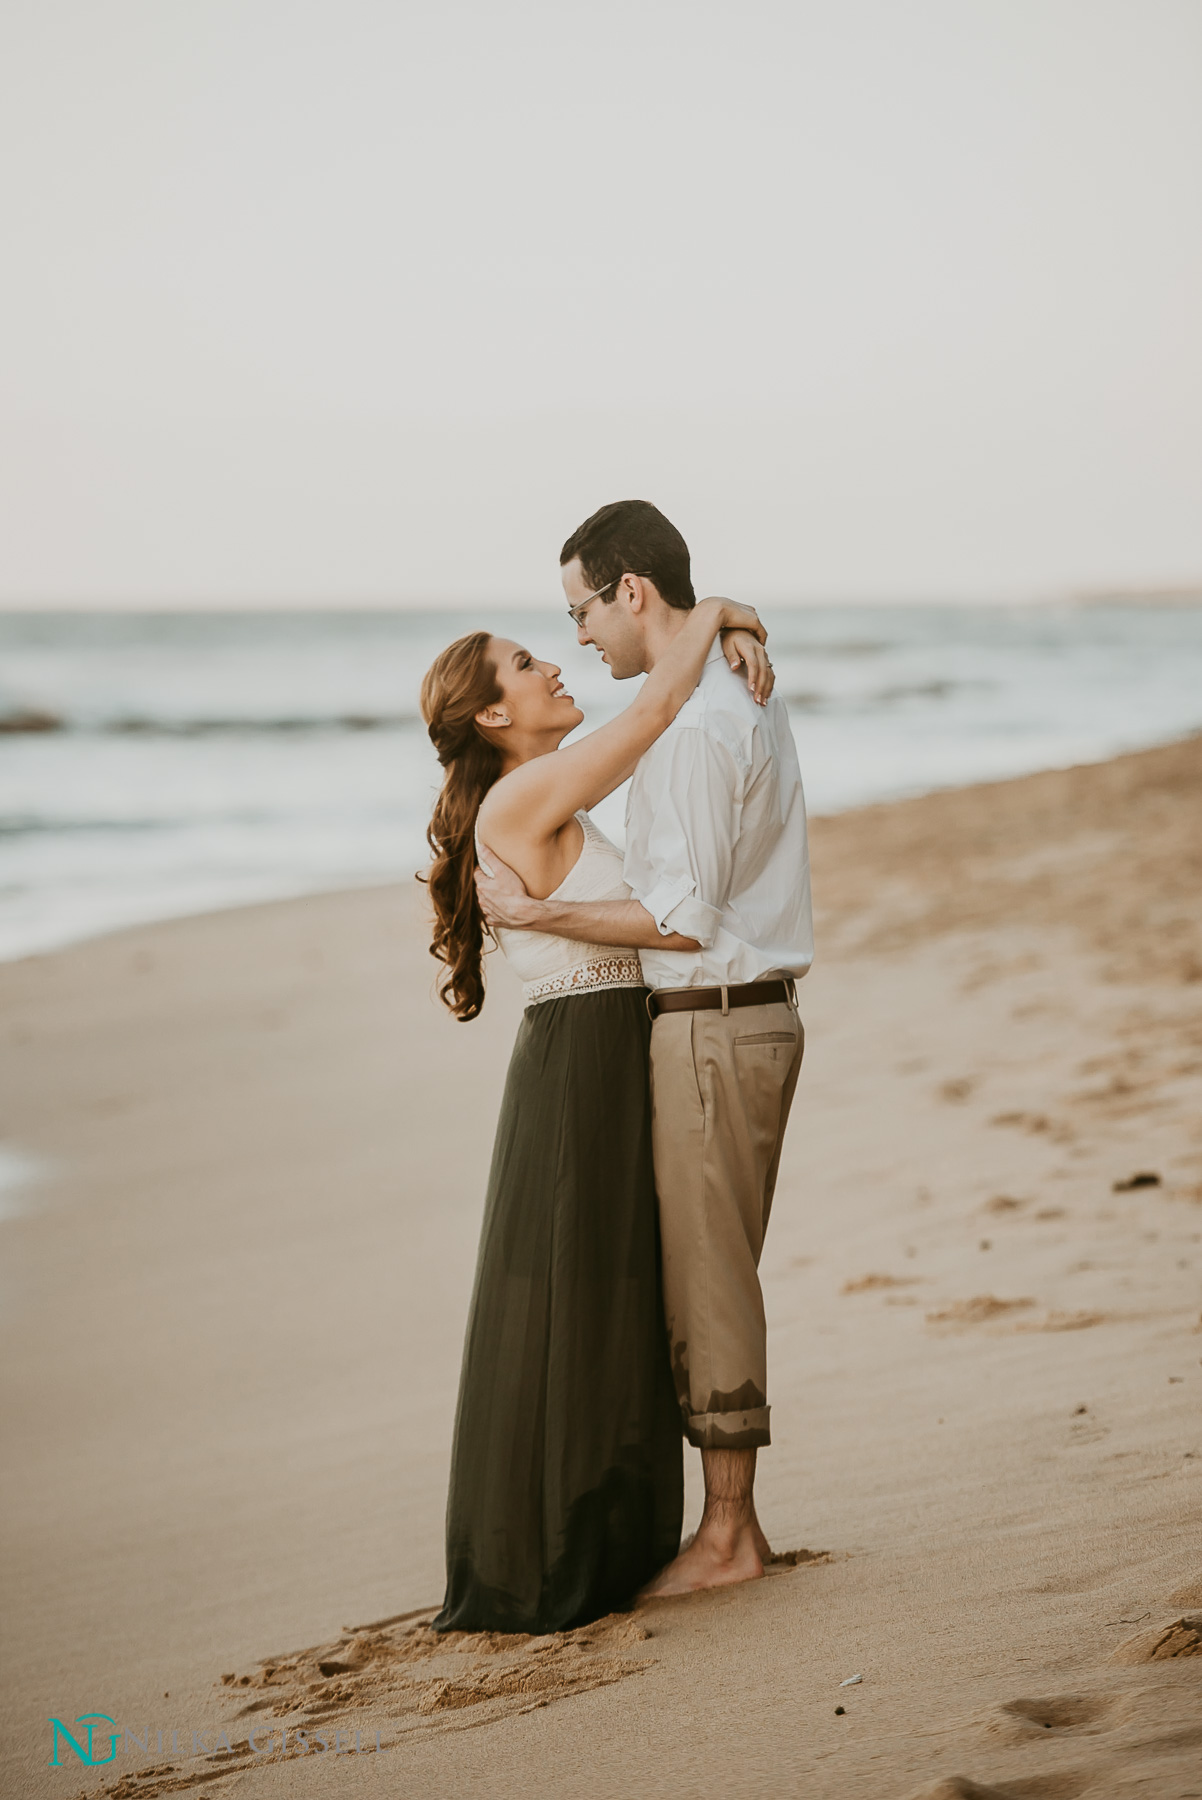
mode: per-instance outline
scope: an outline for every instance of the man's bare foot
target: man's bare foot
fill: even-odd
[[[763,1577],[763,1563],[751,1524],[744,1525],[734,1533],[708,1528],[703,1524],[690,1544],[641,1591],[639,1601],[738,1583]]]

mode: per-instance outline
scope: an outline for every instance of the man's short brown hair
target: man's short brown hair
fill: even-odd
[[[625,500],[604,505],[572,533],[560,551],[560,566],[579,558],[587,586],[595,590],[617,582],[625,572],[649,577],[668,606],[689,611],[697,603],[691,579],[689,550],[681,534],[653,504],[640,500]],[[615,597],[612,591],[601,596],[606,603]]]

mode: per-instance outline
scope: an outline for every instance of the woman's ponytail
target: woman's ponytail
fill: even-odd
[[[482,1009],[485,987],[482,963],[484,922],[475,886],[475,823],[483,799],[501,773],[501,753],[476,723],[476,714],[502,697],[495,667],[488,653],[490,634],[480,630],[456,641],[440,654],[424,677],[421,690],[421,711],[445,774],[427,832],[433,860],[425,875],[434,908],[434,935],[429,952],[447,967],[438,989],[441,999],[461,1022],[476,1018]]]

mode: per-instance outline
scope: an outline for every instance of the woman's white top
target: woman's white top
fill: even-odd
[[[645,985],[637,950],[588,943],[538,931],[497,928],[495,936],[508,962],[523,982],[523,1002],[525,1006],[570,994]],[[630,899],[630,891],[623,878],[623,854],[599,829],[584,810],[575,813],[585,835],[579,859],[549,899],[577,902]],[[492,874],[476,834],[477,857],[486,874]]]

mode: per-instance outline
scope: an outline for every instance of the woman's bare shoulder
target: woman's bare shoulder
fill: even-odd
[[[525,765],[502,777],[491,787],[481,803],[477,816],[477,823],[481,830],[490,823],[495,826],[506,822],[521,809],[523,785],[520,779],[525,770]]]
[[[495,783],[483,800],[477,814],[476,829],[478,837],[507,858],[545,840],[543,831],[537,829],[538,809],[532,804],[536,796],[529,783],[523,779],[531,765],[526,764],[510,772]],[[553,828],[548,835],[555,837]]]

